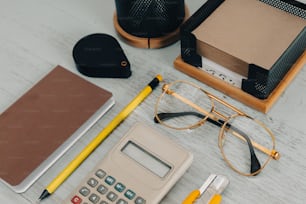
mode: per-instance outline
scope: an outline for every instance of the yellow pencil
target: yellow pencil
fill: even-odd
[[[157,75],[143,90],[139,92],[137,96],[126,106],[123,109],[96,137],[66,166],[66,168],[61,171],[54,180],[50,182],[39,198],[40,201],[46,198],[54,192],[78,167],[82,163],[99,145],[126,117],[146,98],[159,83],[162,79],[162,75]]]

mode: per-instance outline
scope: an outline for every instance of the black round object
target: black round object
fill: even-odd
[[[185,13],[184,0],[115,0],[117,16],[119,25],[128,33],[134,36],[146,38],[152,38],[161,37],[166,35],[172,32],[177,29],[184,19]]]
[[[94,77],[103,77],[122,78],[126,78],[131,75],[130,64],[121,47],[117,40],[113,37],[109,35],[97,33],[86,36],[77,42],[73,49],[73,57],[78,71],[87,76]]]

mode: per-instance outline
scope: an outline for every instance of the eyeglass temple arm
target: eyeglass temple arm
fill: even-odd
[[[252,143],[249,137],[245,134],[236,128],[232,127],[230,124],[226,124],[226,127],[228,131],[230,128],[242,136],[247,143],[250,151],[251,161],[251,173],[253,173],[257,171],[261,168],[260,162],[258,160],[254,151]],[[185,112],[165,113],[158,113],[157,116],[154,117],[154,121],[159,124],[159,120],[165,121],[166,120],[176,117],[184,116],[188,115],[192,115],[200,118],[204,118],[206,116],[202,114],[196,112],[188,111],[189,112]],[[224,123],[224,121],[220,120],[217,121],[210,118],[207,118],[208,121],[219,127],[221,127]],[[158,116],[158,120],[157,118]]]
[[[185,111],[187,112],[180,112],[164,113],[166,112],[159,113],[154,117],[154,121],[155,123],[159,123],[159,120],[162,121],[168,120],[174,118],[183,116],[192,115],[202,119],[202,118],[206,117],[205,115],[195,112],[189,111]],[[220,120],[217,121],[210,118],[207,118],[207,122],[208,121],[219,127],[221,127],[223,125],[224,121]]]
[[[256,155],[254,150],[253,145],[249,137],[243,132],[229,124],[229,126],[230,128],[225,127],[229,130],[232,130],[232,134],[234,135],[238,133],[240,135],[244,138],[247,143],[248,144],[251,158],[251,168],[250,172],[252,173],[256,172],[261,169],[261,165]],[[256,173],[255,175],[257,175]]]
[[[211,113],[205,110],[192,102],[184,97],[181,96],[175,92],[171,90],[167,89],[168,90],[164,90],[167,94],[171,95],[176,98],[180,100],[186,104],[192,107],[196,110],[203,114],[208,116],[209,119],[216,121],[222,121],[220,120],[215,119],[216,117]],[[270,150],[266,148],[259,144],[252,141],[252,145],[259,150],[266,154],[271,156],[273,159],[277,160],[280,158],[280,154],[275,150]],[[233,134],[236,136],[242,139],[244,138],[238,134]],[[242,113],[242,112],[237,109],[238,110],[238,113]],[[218,101],[221,101],[219,98]],[[211,94],[208,95],[212,96]],[[213,98],[216,99],[216,97]],[[235,109],[236,111],[236,108],[234,108]],[[232,105],[231,107],[233,107]]]

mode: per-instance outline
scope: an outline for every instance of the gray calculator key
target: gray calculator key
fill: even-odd
[[[126,191],[124,195],[126,195],[124,196],[131,200],[135,197],[136,193],[135,195],[135,191],[134,193],[133,191],[129,189],[129,190]]]
[[[116,179],[114,177],[110,176],[109,176],[105,178],[105,182],[109,185],[113,185],[115,183]]]
[[[90,201],[95,204],[99,202],[98,201],[100,200],[100,197],[99,196],[95,194],[91,194],[89,198]]]
[[[98,178],[102,179],[106,174],[106,172],[100,169],[98,170],[97,170],[95,174]]]
[[[125,185],[124,185],[121,183],[117,183],[114,188],[119,192],[123,192],[125,189]]]
[[[95,187],[98,183],[98,181],[96,179],[92,178],[90,178],[87,182],[88,185],[92,187]]]
[[[99,185],[97,189],[98,192],[102,194],[105,194],[108,190],[108,188],[103,185]]]
[[[109,192],[106,197],[111,201],[115,201],[118,197],[117,194],[116,194],[113,192]]]
[[[135,204],[144,204],[147,202],[141,197],[137,197],[135,200]]]
[[[101,201],[100,204],[107,204],[109,203],[105,201]]]
[[[118,204],[128,204],[128,202],[122,199],[120,199],[115,203]]]
[[[79,193],[85,197],[88,195],[89,195],[90,191],[87,187],[82,187],[79,191]]]

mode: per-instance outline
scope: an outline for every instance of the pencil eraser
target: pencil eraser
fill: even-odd
[[[87,76],[92,77],[97,77],[120,78],[127,78],[131,75],[130,64],[119,43],[115,38],[107,34],[95,33],[84,37],[77,42],[73,49],[73,58],[77,67],[78,71]]]

